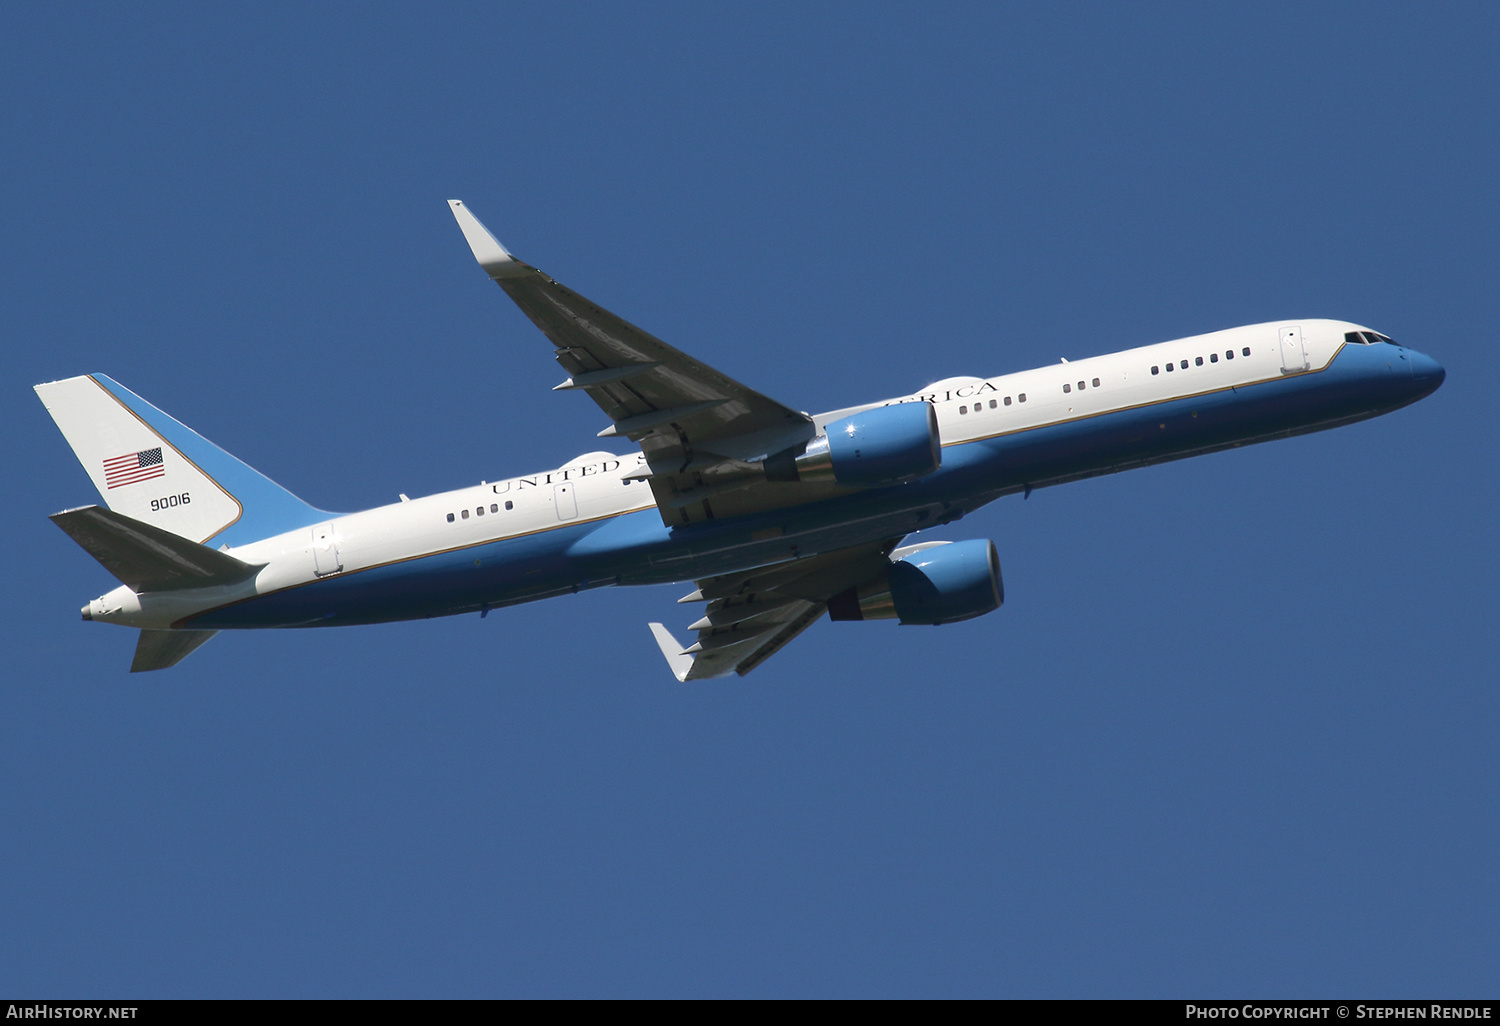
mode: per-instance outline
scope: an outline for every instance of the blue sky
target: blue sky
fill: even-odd
[[[0,214],[7,552],[0,776],[0,993],[45,996],[1494,996],[1500,976],[1494,415],[1500,14],[1488,4],[931,5],[561,5],[8,7],[0,16],[0,104],[7,143]],[[82,372],[105,371],[319,507],[348,510],[550,466],[593,448],[604,418],[584,397],[549,392],[560,376],[546,342],[474,266],[443,201],[462,197],[520,257],[717,368],[793,406],[821,410],[908,392],[948,374],[995,374],[1256,321],[1321,315],[1366,323],[1442,361],[1448,383],[1420,405],[1359,426],[1001,500],[937,536],[994,538],[1005,570],[1007,606],[977,621],[935,629],[822,622],[747,679],[676,686],[644,626],[654,618],[684,629],[683,587],[588,593],[478,617],[331,631],[225,633],[172,672],[128,676],[133,631],[78,622],[77,607],[114,582],[45,517],[97,497],[29,386]]]

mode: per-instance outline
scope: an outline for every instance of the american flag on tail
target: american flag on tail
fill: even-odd
[[[103,464],[107,490],[163,476],[165,472],[162,449],[157,447],[104,460]]]

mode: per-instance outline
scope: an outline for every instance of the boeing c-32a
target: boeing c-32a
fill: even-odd
[[[340,516],[314,508],[101,373],[37,385],[39,395],[105,501],[51,517],[122,583],[83,608],[83,619],[141,628],[132,671],[171,667],[221,630],[352,625],[477,612],[600,586],[696,582],[682,601],[706,605],[687,645],[660,623],[649,627],[679,681],[748,673],[821,617],[936,625],[974,618],[1000,607],[1004,592],[996,549],[988,540],[909,542],[908,536],[950,522],[1001,496],[1145,465],[1343,425],[1397,409],[1432,393],[1445,377],[1437,362],[1361,325],[1321,319],[1271,321],[992,378],[952,377],[912,394],[815,415],[789,408],[709,367],[591,302],[510,254],[458,200],[449,204],[478,263],[550,340],[567,378],[556,388],[586,393],[612,422],[599,435],[639,446],[625,455],[591,451],[558,468]]]

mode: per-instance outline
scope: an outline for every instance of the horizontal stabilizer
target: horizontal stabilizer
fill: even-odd
[[[168,668],[175,665],[219,632],[211,630],[169,630],[143,629],[140,634],[130,672],[134,673]]]
[[[175,534],[97,506],[89,506],[52,515],[51,519],[118,579],[136,592],[166,591],[238,583],[255,574],[265,564],[253,565]]]

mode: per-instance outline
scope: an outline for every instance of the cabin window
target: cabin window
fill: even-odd
[[[476,507],[476,516],[480,516],[484,515],[485,511],[484,506]]]
[[[1006,396],[1003,401],[1005,406],[1009,406],[1012,405],[1012,400],[1010,396]]]
[[[1244,357],[1248,357],[1251,355],[1251,351],[1249,347],[1244,347],[1242,350],[1242,354]]]
[[[960,406],[959,413],[963,415],[967,414],[968,410],[967,411],[967,406]]]
[[[1196,358],[1195,359],[1195,366],[1201,366],[1204,364],[1204,360],[1201,356]]]
[[[491,514],[499,512],[498,504],[491,504],[490,509]]]
[[[1219,359],[1217,353],[1212,353],[1209,358],[1211,363],[1217,363]]]
[[[1027,401],[1026,393],[1018,393],[1018,402],[1023,403]]]
[[[994,409],[998,408],[998,402],[992,398],[989,402],[989,408]]]
[[[447,522],[451,523],[455,521],[455,516],[452,512],[448,513],[446,518]]]
[[[504,504],[504,508],[508,511],[513,509],[513,501],[507,500]]]
[[[1225,356],[1226,360],[1230,360],[1234,359],[1234,353],[1231,349],[1230,351],[1226,351]]]
[[[1180,362],[1181,369],[1188,369],[1189,365],[1188,360],[1184,359]]]
[[[1063,383],[1063,393],[1070,393],[1072,389],[1071,385],[1067,383]]]
[[[465,509],[461,511],[461,519],[468,519],[470,514],[469,515],[469,510]]]
[[[1159,374],[1159,368],[1160,367],[1153,365],[1151,369],[1151,374],[1155,375]]]
[[[1094,378],[1092,381],[1092,386],[1096,388],[1100,386],[1100,379]]]
[[[1175,371],[1175,364],[1170,362],[1165,364],[1165,368],[1168,373]]]

